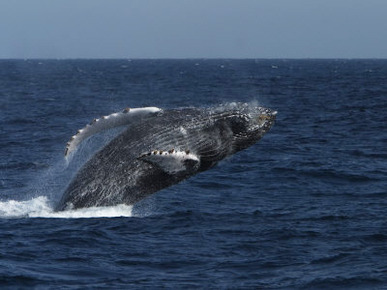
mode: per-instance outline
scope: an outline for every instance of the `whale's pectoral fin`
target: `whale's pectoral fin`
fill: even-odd
[[[113,128],[129,124],[133,122],[153,115],[156,113],[161,111],[161,109],[156,107],[145,107],[143,108],[138,108],[126,109],[121,112],[115,113],[95,119],[92,122],[82,129],[78,130],[78,132],[73,136],[67,144],[65,151],[66,158],[71,152],[75,151],[80,143],[92,135]]]
[[[173,175],[178,174],[182,174],[187,175],[196,173],[200,165],[200,160],[197,155],[194,154],[187,150],[185,151],[177,151],[173,149],[167,151],[156,150],[140,155],[139,159],[145,162],[149,163],[158,167],[165,172]]]

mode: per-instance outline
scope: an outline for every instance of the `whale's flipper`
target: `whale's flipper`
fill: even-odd
[[[140,160],[147,162],[154,165],[158,167],[168,174],[192,174],[197,171],[200,165],[200,159],[196,155],[191,153],[187,150],[188,151],[177,151],[173,149],[167,151],[156,150],[144,154],[139,157]]]
[[[71,137],[70,141],[67,143],[65,151],[65,158],[71,153],[76,150],[79,144],[90,136],[105,130],[129,124],[134,120],[138,118],[142,118],[153,115],[153,114],[161,111],[161,109],[156,107],[145,107],[143,108],[136,108],[126,109],[121,112],[111,114],[94,120],[84,128],[79,130],[75,135]]]

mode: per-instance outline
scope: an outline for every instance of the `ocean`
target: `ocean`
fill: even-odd
[[[160,288],[219,289],[387,289],[387,60],[238,60],[216,59],[168,60],[0,60],[0,288],[89,289],[156,289]],[[74,133],[96,117],[121,111],[128,107],[156,106],[161,108],[210,107],[234,102],[257,104],[279,111],[275,125],[257,144],[222,161],[214,168],[161,191],[134,205],[54,212],[53,207],[82,163],[112,138],[114,131],[100,134],[87,140],[83,154],[71,166],[64,158],[65,144]]]

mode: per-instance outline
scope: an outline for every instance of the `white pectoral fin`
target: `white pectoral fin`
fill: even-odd
[[[76,150],[79,144],[86,139],[91,136],[97,133],[113,128],[129,124],[138,118],[142,118],[146,117],[151,116],[156,113],[161,111],[161,109],[156,107],[146,107],[142,108],[138,108],[126,109],[121,112],[115,113],[95,119],[89,124],[84,127],[84,128],[79,130],[75,135],[71,137],[70,141],[66,144],[65,155],[66,157],[71,153]]]
[[[196,155],[191,153],[188,151],[177,151],[173,149],[172,150],[166,151],[157,150],[141,155],[139,159],[154,165],[158,167],[168,174],[188,174],[196,172],[198,170],[200,163],[200,159]]]

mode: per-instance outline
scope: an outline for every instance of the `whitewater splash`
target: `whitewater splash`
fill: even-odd
[[[0,218],[75,218],[132,217],[133,206],[121,204],[116,206],[87,208],[57,212],[54,211],[55,205],[59,200],[64,189],[73,176],[87,159],[97,150],[122,130],[119,128],[116,130],[112,130],[96,136],[86,141],[84,145],[80,146],[76,160],[66,159],[62,158],[54,162],[52,166],[29,184],[26,196],[21,196],[16,200],[0,200]]]
[[[59,212],[55,212],[49,200],[46,196],[40,196],[26,201],[9,200],[7,201],[0,201],[0,218],[93,218],[110,217],[108,218],[117,217],[132,217],[132,212],[133,206],[130,206],[122,204],[117,206],[86,208]]]

